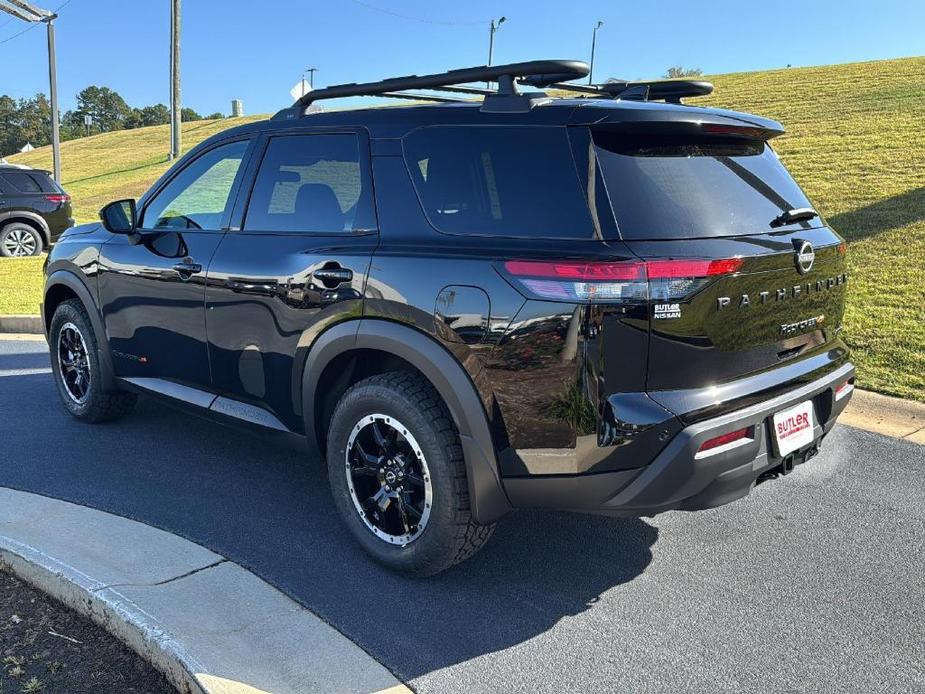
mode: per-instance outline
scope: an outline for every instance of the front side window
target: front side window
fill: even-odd
[[[435,228],[445,233],[465,235],[565,239],[592,239],[596,235],[587,200],[577,173],[566,127],[544,127],[436,126],[419,129],[404,138],[404,151],[407,165],[427,217]]]
[[[371,191],[364,181],[361,169],[358,137],[352,134],[303,134],[272,137],[269,142],[257,175],[243,227],[244,231],[277,232],[338,233],[375,228]]]
[[[208,151],[189,164],[162,189],[145,208],[141,227],[151,229],[192,229],[219,230],[231,202],[231,192],[249,144],[245,139],[217,147]]]

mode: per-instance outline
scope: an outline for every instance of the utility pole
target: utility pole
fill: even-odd
[[[27,22],[33,23],[40,22],[46,24],[47,34],[50,90],[50,99],[53,158],[53,171],[54,179],[60,183],[61,179],[59,116],[57,93],[55,41],[55,30],[53,22],[57,19],[57,15],[23,0],[8,0],[11,6],[0,3],[0,10]]]
[[[591,57],[590,61],[588,83],[593,85],[593,72],[597,31],[604,25],[603,21],[598,21],[597,24],[593,30],[592,37]]]
[[[318,69],[314,67],[310,67],[305,70],[309,75],[308,83],[309,81],[309,86],[313,91],[314,87],[314,82],[313,78],[314,74]],[[303,80],[304,78],[304,72],[303,74]]]
[[[170,68],[171,84],[170,94],[171,112],[171,141],[169,159],[174,160],[179,158],[181,149],[181,118],[182,114],[180,80],[180,41],[181,19],[181,0],[171,0],[171,47],[170,56],[171,64]]]

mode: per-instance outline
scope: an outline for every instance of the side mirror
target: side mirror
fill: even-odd
[[[136,204],[134,199],[126,199],[113,202],[102,208],[100,212],[100,217],[105,228],[112,233],[129,235],[135,231],[137,225],[136,210]]]

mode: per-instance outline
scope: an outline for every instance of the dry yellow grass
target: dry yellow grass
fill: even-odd
[[[109,202],[121,198],[139,197],[171,165],[166,156],[169,146],[169,126],[164,125],[102,134],[62,143],[61,147],[62,169],[62,184],[72,197],[77,223],[85,223],[97,220],[99,209]],[[263,115],[240,118],[184,123],[182,131],[184,151],[224,129],[268,117]],[[52,166],[50,148],[44,147],[25,154],[20,154],[7,158],[10,162],[50,170]]]
[[[828,221],[849,240],[850,286],[846,320],[846,338],[853,349],[861,386],[886,393],[925,401],[925,87],[925,57],[896,60],[712,76],[717,93],[694,103],[744,110],[778,119],[786,126],[788,133],[774,142],[779,154]],[[78,221],[92,221],[103,204],[114,199],[139,196],[166,168],[167,127],[157,127],[106,134],[62,145],[64,184],[74,198]],[[184,143],[189,147],[222,129],[254,118],[184,124]],[[50,168],[50,152],[45,148],[26,155],[16,155],[12,161]],[[8,309],[3,281],[12,275],[0,265],[0,313]],[[29,305],[37,303],[41,281],[36,277],[28,290],[36,296],[24,300]]]

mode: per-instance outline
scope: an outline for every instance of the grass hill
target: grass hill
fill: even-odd
[[[101,134],[61,143],[62,184],[72,197],[75,217],[78,223],[94,222],[98,217],[98,211],[107,203],[117,199],[139,197],[161,175],[168,169],[169,125],[163,125]],[[187,122],[182,124],[182,143],[184,152],[223,129],[266,118],[262,115],[220,120]],[[49,147],[42,147],[31,152],[7,157],[10,163],[23,164],[37,168],[52,169],[51,151]]]
[[[775,118],[785,125],[788,133],[774,141],[777,151],[831,225],[849,240],[849,296],[845,335],[854,351],[861,386],[882,392],[925,401],[925,86],[925,57],[896,60],[712,76],[717,91],[712,96],[694,103],[744,110]],[[168,142],[166,126],[100,135],[62,144],[63,183],[74,198],[77,219],[90,222],[106,201],[140,195],[168,166],[164,154]],[[237,119],[184,124],[184,144],[189,147],[223,128],[245,121]],[[10,158],[15,162],[50,168],[50,152],[45,148]],[[4,292],[4,270],[0,265],[0,290]]]

